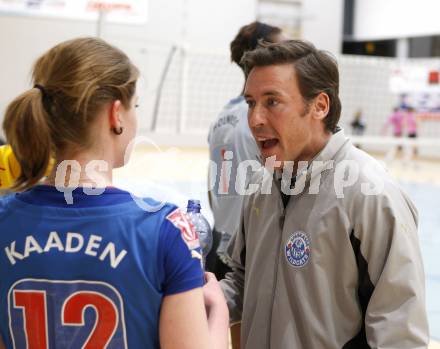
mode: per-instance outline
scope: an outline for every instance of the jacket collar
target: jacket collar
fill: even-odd
[[[344,145],[350,141],[345,135],[344,130],[338,127],[336,131],[331,137],[325,146],[307,165],[307,167],[305,167],[301,170],[297,170],[295,178],[295,182],[299,183],[301,180],[305,181],[305,185],[307,188],[312,180],[318,178],[325,168],[331,169],[334,165],[334,164],[330,167],[330,162],[334,161],[337,154]],[[275,171],[274,178],[278,183],[282,177],[282,171]],[[302,177],[306,176],[306,178]]]
[[[334,161],[337,154],[340,150],[349,140],[345,135],[343,129],[339,128],[336,131],[331,137],[326,145],[309,164],[307,169],[307,173],[311,173],[311,178],[313,178],[320,173],[321,173],[321,169],[327,166],[329,161]]]

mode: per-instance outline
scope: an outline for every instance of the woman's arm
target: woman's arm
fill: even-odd
[[[208,325],[212,343],[217,345],[213,347],[218,349],[228,348],[229,328],[229,312],[223,292],[214,274],[207,272],[205,273],[206,283],[203,288],[204,301],[207,315],[208,317]]]
[[[228,345],[228,312],[222,292],[215,277],[211,275],[207,275],[207,283],[204,288],[206,305],[206,311],[204,304],[204,294],[201,288],[197,288],[189,291],[172,295],[166,296],[163,301],[161,310],[159,327],[160,335],[160,344],[162,349],[227,349]]]

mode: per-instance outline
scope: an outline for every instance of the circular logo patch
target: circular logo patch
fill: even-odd
[[[285,254],[286,258],[290,265],[300,268],[306,265],[310,258],[311,251],[310,248],[310,240],[305,232],[301,231],[298,231],[293,233],[287,241],[285,247]]]

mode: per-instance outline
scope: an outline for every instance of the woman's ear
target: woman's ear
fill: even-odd
[[[122,104],[120,100],[116,100],[111,103],[109,110],[109,116],[108,114],[110,127],[112,129],[121,127],[122,121],[121,116],[122,108]]]

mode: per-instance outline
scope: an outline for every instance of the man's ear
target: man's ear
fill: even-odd
[[[316,97],[315,98],[313,107],[314,109],[314,118],[318,119],[319,120],[323,120],[328,114],[330,107],[330,100],[328,94],[322,92]]]
[[[122,104],[120,100],[116,100],[111,103],[109,108],[108,113],[110,128],[118,128],[121,126],[122,120],[121,118]]]

